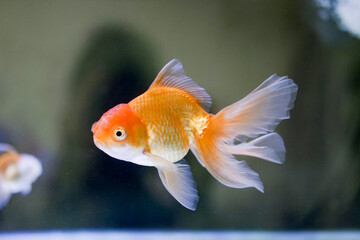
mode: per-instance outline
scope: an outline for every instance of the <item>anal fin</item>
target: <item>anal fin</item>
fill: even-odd
[[[197,205],[199,198],[197,194],[196,184],[193,179],[190,167],[184,159],[181,160],[175,163],[169,161],[159,156],[149,153],[144,153],[153,160],[155,166],[158,170],[160,178],[163,184],[170,194],[180,203],[185,207],[191,210],[196,210]]]

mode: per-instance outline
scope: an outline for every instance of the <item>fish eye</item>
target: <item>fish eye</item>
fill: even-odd
[[[114,133],[115,137],[117,140],[121,140],[125,139],[126,135],[125,129],[121,127],[119,127],[115,129]]]

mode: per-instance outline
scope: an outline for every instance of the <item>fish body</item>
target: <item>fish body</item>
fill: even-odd
[[[200,134],[208,124],[210,116],[206,111],[202,109],[193,97],[185,91],[169,87],[160,87],[158,88],[153,88],[131,101],[129,105],[144,123],[147,131],[147,146],[149,151],[153,154],[160,156],[172,162],[175,162],[183,158],[187,154],[196,134]]]
[[[13,147],[7,144],[0,143],[0,208],[4,207],[10,199],[12,194],[18,193],[22,193],[24,195],[29,194],[32,188],[32,183],[41,175],[42,171],[42,167],[40,161],[35,157],[29,154],[21,154],[16,151]]]
[[[185,74],[181,62],[174,58],[163,68],[147,91],[126,104],[119,104],[103,114],[99,121],[93,124],[92,129],[94,142],[97,147],[114,158],[131,162],[140,165],[157,167],[162,182],[171,195],[184,206],[192,210],[196,209],[198,198],[196,186],[189,166],[184,159],[190,149],[201,164],[219,181],[228,187],[239,188],[254,187],[263,193],[263,185],[258,174],[248,167],[245,161],[237,161],[233,155],[244,155],[256,157],[276,163],[282,163],[285,159],[285,147],[282,139],[274,130],[280,121],[289,117],[289,111],[293,106],[297,92],[297,85],[289,78],[272,75],[246,97],[235,103],[225,108],[215,115],[208,113],[212,102],[208,93]]]

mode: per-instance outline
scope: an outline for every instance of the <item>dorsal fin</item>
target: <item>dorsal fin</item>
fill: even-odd
[[[182,90],[186,92],[196,99],[198,103],[205,111],[209,111],[212,103],[211,96],[207,93],[205,89],[201,87],[193,81],[190,77],[186,76],[181,62],[177,59],[173,59],[163,67],[152,84],[149,89],[159,87],[171,87],[176,88]]]

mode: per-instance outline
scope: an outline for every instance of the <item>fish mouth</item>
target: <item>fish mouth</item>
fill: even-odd
[[[99,122],[94,122],[96,123],[93,123],[91,128],[91,132],[95,134],[97,131],[99,126]]]

